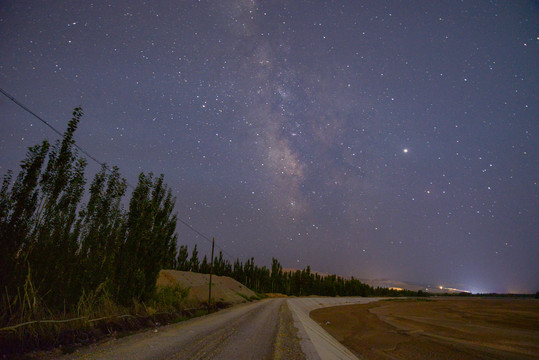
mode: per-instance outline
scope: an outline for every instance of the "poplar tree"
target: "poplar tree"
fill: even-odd
[[[75,108],[62,139],[57,141],[53,147],[46,141],[29,149],[26,158],[21,164],[21,170],[10,190],[11,171],[5,176],[0,194],[0,251],[1,285],[7,297],[23,285],[28,274],[39,295],[53,308],[64,301],[57,301],[75,296],[76,290],[73,286],[71,269],[75,268],[78,245],[77,209],[84,193],[85,180],[84,175],[86,160],[79,157],[74,146],[73,136],[83,114],[81,108]]]
[[[188,249],[186,245],[181,245],[178,254],[177,260],[176,269],[182,271],[189,271],[190,269],[190,264],[188,258],[189,258]]]
[[[276,258],[272,258],[271,281],[271,292],[283,292],[282,284],[283,280],[282,278],[283,274],[282,271],[282,267],[281,265]]]
[[[77,265],[76,256],[78,248],[77,230],[75,226],[78,206],[84,193],[86,160],[79,157],[77,151],[74,147],[74,135],[83,113],[81,108],[75,108],[70,121],[61,141],[57,141],[49,153],[48,161],[39,181],[40,193],[37,208],[34,213],[31,232],[27,238],[27,244],[26,259],[31,272],[34,284],[47,302],[53,305],[62,304],[64,299],[75,296],[71,281],[73,268]]]
[[[96,174],[90,188],[90,198],[85,208],[80,211],[79,219],[80,233],[80,249],[79,253],[80,267],[79,279],[81,288],[88,292],[94,290],[112,276],[114,269],[114,264],[119,252],[120,244],[124,236],[123,232],[124,228],[125,214],[121,202],[126,190],[127,185],[125,179],[121,179],[118,168],[114,166],[108,175],[107,168],[104,164],[101,171]]]
[[[134,300],[143,301],[149,299],[154,293],[156,280],[160,270],[176,256],[175,249],[177,238],[175,231],[177,218],[173,212],[175,200],[164,181],[164,175],[154,179],[152,173],[147,175],[140,173],[138,184],[133,193],[129,206],[129,210],[125,224],[125,238],[120,247],[120,252],[116,266],[115,287],[115,292],[119,301],[126,304]]]
[[[8,171],[4,177],[0,194],[0,270],[0,286],[3,292],[14,293],[17,285],[21,283],[25,277],[25,255],[30,242],[28,236],[32,226],[39,196],[38,183],[42,168],[49,150],[49,144],[46,140],[39,145],[29,148],[25,159],[21,163],[21,169],[11,189],[12,171]]]
[[[203,274],[209,274],[210,270],[210,265],[208,262],[207,257],[208,256],[204,255],[203,259],[200,265],[198,273],[199,272]]]
[[[190,263],[190,271],[194,272],[198,272],[199,270],[199,263],[197,246],[195,243],[192,253],[189,263]]]

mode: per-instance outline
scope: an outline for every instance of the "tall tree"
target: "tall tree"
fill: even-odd
[[[46,140],[42,144],[29,148],[25,159],[21,164],[21,169],[15,182],[11,188],[12,171],[8,171],[4,177],[0,194],[0,270],[0,287],[12,293],[15,287],[25,278],[25,256],[29,242],[29,234],[32,229],[33,219],[37,206],[37,202],[40,195],[38,183],[42,168],[49,150],[49,144]]]
[[[184,271],[189,271],[190,269],[190,264],[188,259],[189,259],[188,249],[186,245],[181,245],[179,251],[178,250],[177,265],[177,270]]]
[[[120,245],[123,238],[125,216],[121,201],[125,193],[127,185],[125,180],[121,178],[117,167],[112,168],[111,174],[107,174],[107,169],[104,164],[100,172],[96,174],[90,188],[90,198],[85,208],[80,211],[79,225],[80,231],[80,245],[79,256],[80,260],[79,275],[80,287],[88,292],[96,288],[113,275],[115,259],[118,254]]]
[[[210,272],[210,265],[207,259],[207,257],[205,254],[199,268],[199,272],[203,274],[209,274]]]
[[[40,189],[39,204],[33,216],[32,229],[27,238],[27,245],[26,260],[31,271],[34,284],[47,302],[53,305],[58,305],[64,298],[74,296],[71,281],[72,270],[76,265],[76,254],[78,246],[77,237],[77,230],[74,226],[76,221],[77,209],[84,193],[86,160],[79,157],[77,151],[74,147],[74,135],[83,113],[81,108],[75,108],[71,119],[61,141],[57,141],[49,153],[48,161],[39,182]]]
[[[8,291],[22,285],[21,279],[25,279],[31,270],[33,283],[39,293],[52,308],[63,302],[56,301],[76,295],[71,280],[72,270],[76,264],[76,254],[78,246],[77,209],[84,193],[86,160],[79,157],[74,146],[74,135],[83,113],[81,108],[75,108],[62,139],[57,141],[51,149],[45,140],[42,144],[29,149],[26,160],[21,164],[21,171],[10,191],[9,191],[10,173],[4,180],[0,195],[2,206],[0,210],[0,253],[2,272],[11,276],[9,280],[3,275],[1,281]]]
[[[283,282],[282,275],[283,275],[282,271],[282,267],[281,265],[276,258],[272,258],[271,280],[271,292],[283,292],[282,285],[282,280]]]
[[[155,290],[155,283],[159,272],[165,265],[170,264],[171,260],[176,254],[170,250],[175,247],[177,236],[175,232],[177,216],[172,213],[175,201],[164,181],[163,175],[155,179],[151,173],[148,175],[140,174],[138,184],[133,193],[130,203],[125,228],[125,239],[120,248],[120,256],[116,266],[115,291],[120,302],[127,304],[133,299],[143,301],[149,298]]]
[[[197,246],[195,243],[192,253],[189,263],[190,263],[190,271],[194,272],[198,272],[199,270],[199,263]]]

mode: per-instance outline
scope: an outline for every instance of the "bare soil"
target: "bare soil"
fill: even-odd
[[[172,286],[178,284],[184,288],[189,288],[189,293],[187,301],[189,305],[196,306],[201,303],[207,303],[208,297],[209,274],[203,274],[185,271],[169,270],[161,270],[157,282],[157,286]],[[256,293],[246,287],[237,281],[229,277],[212,275],[212,302],[222,302],[228,304],[238,304],[248,302],[249,299],[256,298]]]
[[[532,299],[473,299],[439,298],[426,301],[409,300],[383,301],[361,305],[353,305],[318,309],[311,312],[310,316],[334,337],[358,356],[369,359],[539,359],[539,301]]]

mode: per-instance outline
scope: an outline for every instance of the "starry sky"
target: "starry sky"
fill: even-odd
[[[311,269],[366,279],[385,278],[435,285],[453,286],[476,292],[534,292],[539,290],[539,141],[539,7],[535,1],[275,1],[246,0],[192,1],[5,1],[0,1],[0,86],[63,133],[73,108],[82,105],[85,114],[76,134],[77,143],[101,161],[118,166],[130,184],[136,184],[139,171],[163,173],[176,198],[177,215],[217,242],[228,256],[245,260],[252,256],[259,265],[269,265],[274,256],[286,267]],[[58,135],[2,95],[0,99],[0,175],[17,168],[27,149],[45,138],[55,140]],[[177,229],[180,243],[209,252],[209,243],[179,222]],[[86,174],[90,180],[100,166],[91,163]]]

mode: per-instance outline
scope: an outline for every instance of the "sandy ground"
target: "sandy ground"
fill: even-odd
[[[188,303],[195,304],[208,301],[208,296],[209,274],[201,274],[192,272],[171,270],[161,270],[157,282],[157,286],[170,286],[178,284],[185,288],[189,288],[189,292]],[[237,281],[229,277],[212,275],[212,302],[219,301],[230,304],[246,303],[248,298],[257,295],[252,291]]]
[[[382,301],[370,304],[317,309],[311,313],[311,318],[358,356],[367,359],[539,359],[539,301],[532,299],[471,299],[446,298],[427,301]]]

